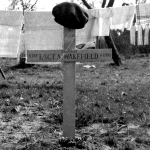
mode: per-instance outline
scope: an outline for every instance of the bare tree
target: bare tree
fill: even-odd
[[[117,47],[116,47],[112,37],[112,33],[110,31],[110,36],[105,36],[104,39],[105,40],[108,47],[108,48],[112,48],[112,58],[115,64],[118,66],[121,64],[122,64],[120,55],[119,54]],[[114,3],[115,0],[109,0],[109,4],[108,2],[107,6],[105,6],[106,4],[106,0],[103,0],[102,5],[103,9],[105,7],[112,7]],[[89,9],[91,9],[93,8],[89,5],[91,4],[88,4],[87,0],[82,0],[83,4]],[[100,44],[102,38],[97,38],[97,43],[98,41],[97,45],[101,45]]]
[[[20,6],[24,13],[25,10],[31,11],[34,11],[36,9],[36,5],[38,1],[39,0],[12,0],[12,1],[9,7],[9,10],[13,10],[20,9]]]
[[[146,0],[136,0],[136,4],[141,4],[146,3]]]

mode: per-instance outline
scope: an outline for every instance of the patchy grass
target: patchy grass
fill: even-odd
[[[63,91],[63,78],[62,65],[42,65],[24,66],[24,68],[17,66],[14,59],[1,59],[2,68],[7,78],[6,81],[1,78],[0,83],[0,116],[1,120],[0,125],[0,149],[15,149],[20,150],[27,149],[31,150],[54,149],[100,149],[105,150],[109,149],[122,150],[143,150],[150,149],[150,62],[148,57],[136,57],[124,61],[122,66],[118,67],[111,65],[110,62],[88,63],[80,64],[76,66],[76,135],[75,139],[64,139],[62,136],[62,125],[63,119],[62,115]],[[87,65],[96,65],[96,68],[83,68]]]

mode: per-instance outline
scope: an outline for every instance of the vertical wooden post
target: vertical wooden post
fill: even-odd
[[[63,71],[64,80],[63,83],[63,136],[66,137],[71,138],[75,137],[75,62],[64,62]],[[68,52],[74,49],[75,49],[75,30],[66,28],[64,28],[64,50],[68,49],[67,50]]]
[[[99,36],[96,36],[96,40],[95,47],[97,50],[99,47]]]

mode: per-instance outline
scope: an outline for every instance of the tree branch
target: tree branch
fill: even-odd
[[[19,0],[12,0],[12,1],[9,7],[10,10],[14,10],[16,5],[18,4]]]
[[[23,0],[19,0],[21,1],[21,4],[24,11],[24,4]]]
[[[12,0],[12,1],[9,7],[10,10],[14,10],[15,9],[17,5],[21,5],[23,12],[24,15],[24,11],[27,10],[33,11],[35,8],[36,3],[37,5],[38,0],[35,0],[35,1],[32,5],[31,1],[33,0],[29,0],[24,2],[24,0]]]
[[[31,0],[30,0],[26,3],[29,4],[30,4]]]
[[[36,0],[34,4],[31,6],[30,10],[32,11],[37,3],[39,1],[37,0]]]
[[[103,0],[102,4],[102,8],[104,8],[106,4],[106,0]]]
[[[107,9],[109,7],[113,7],[114,1],[116,0],[109,0],[109,2],[107,6]]]
[[[92,9],[90,5],[88,4],[86,0],[82,0],[83,3],[88,9]]]

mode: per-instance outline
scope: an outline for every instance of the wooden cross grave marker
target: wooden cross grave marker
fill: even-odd
[[[97,61],[97,62],[101,61],[112,60],[112,50],[110,49],[97,49],[77,50],[75,48],[75,30],[73,29],[64,28],[64,50],[27,50],[27,59],[26,63],[35,63],[52,62],[57,62],[59,61],[64,62],[63,65],[63,77],[64,75],[63,84],[63,135],[64,137],[73,138],[75,137],[75,88],[75,63],[78,62],[92,62]]]

